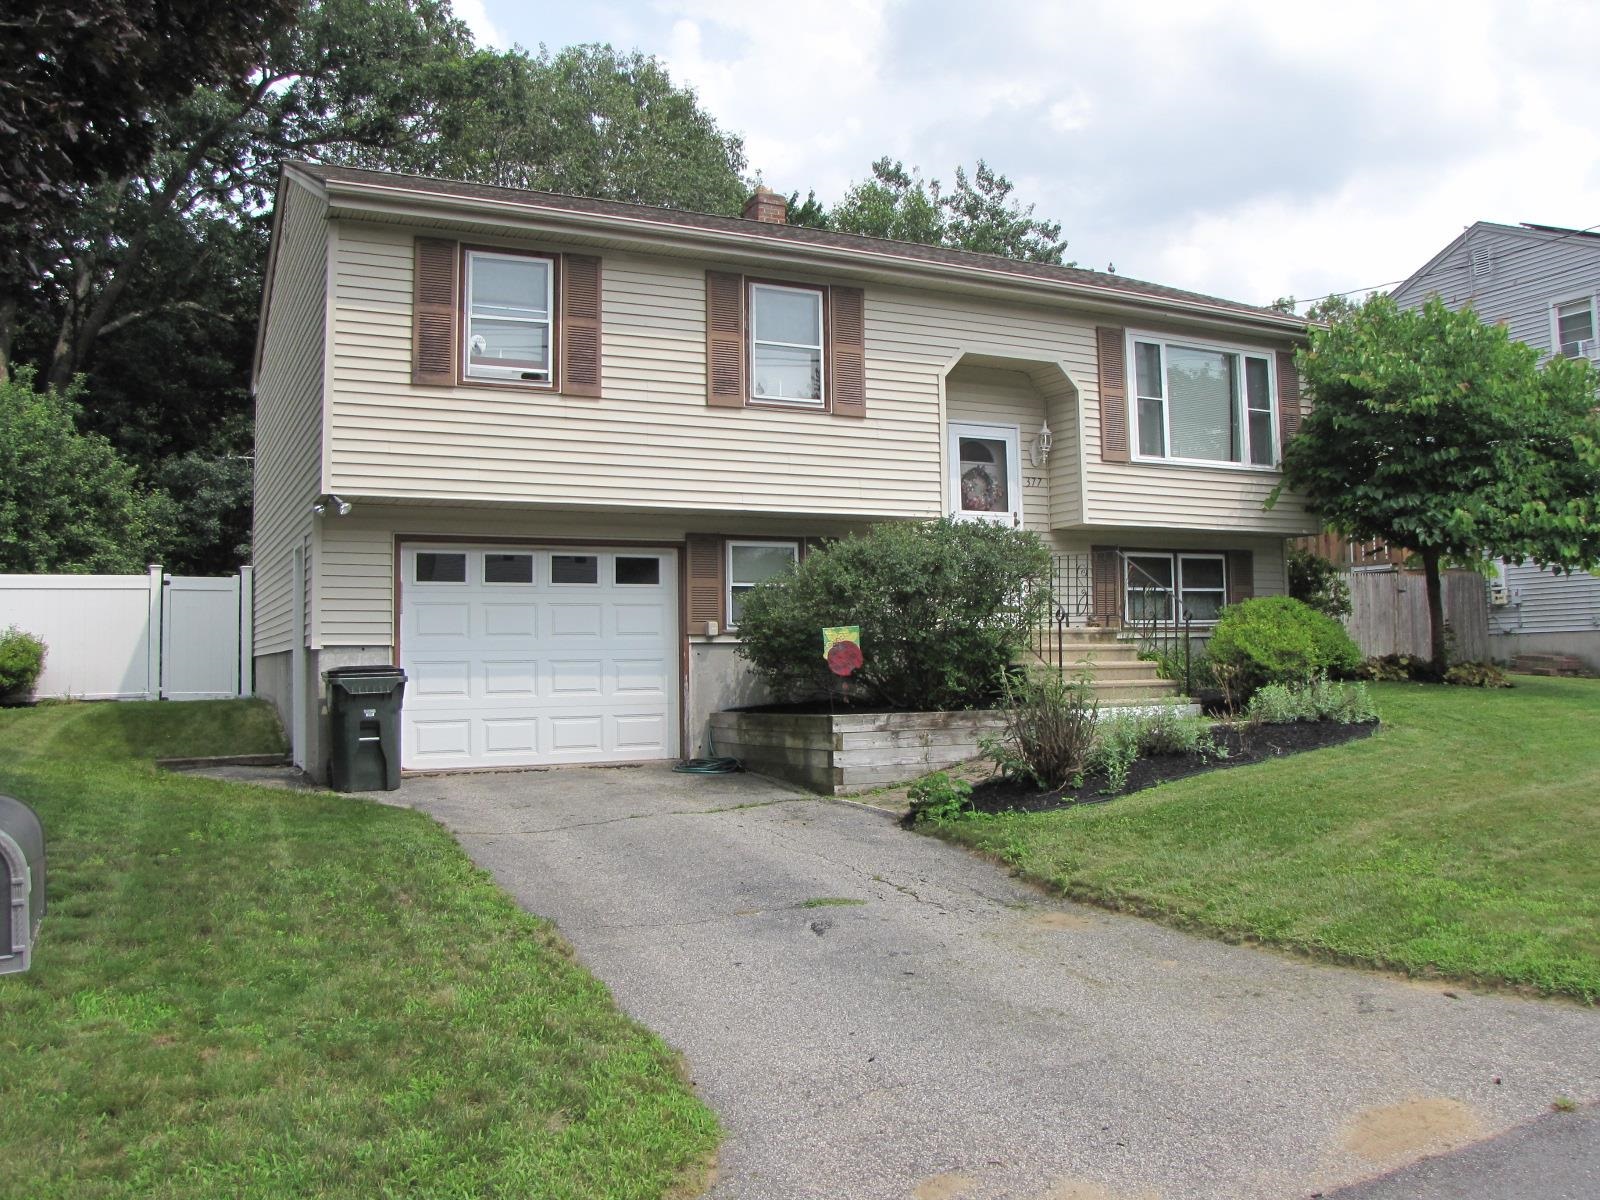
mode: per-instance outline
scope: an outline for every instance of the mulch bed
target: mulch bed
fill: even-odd
[[[1028,782],[1009,779],[991,779],[975,786],[971,798],[972,807],[982,813],[1041,812],[1083,804],[1102,803],[1114,798],[1188,776],[1261,762],[1288,755],[1332,746],[1370,736],[1378,728],[1378,721],[1354,724],[1327,721],[1264,725],[1245,732],[1235,727],[1218,727],[1216,741],[1227,748],[1227,758],[1214,758],[1193,754],[1140,758],[1132,765],[1124,788],[1108,793],[1103,776],[1088,775],[1082,787],[1040,793]]]

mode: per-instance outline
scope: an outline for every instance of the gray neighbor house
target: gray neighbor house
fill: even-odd
[[[1538,224],[1508,225],[1480,221],[1469,227],[1392,292],[1401,307],[1416,308],[1435,293],[1453,310],[1470,306],[1485,321],[1505,324],[1511,335],[1549,355],[1600,359],[1600,233]],[[1492,651],[1497,658],[1550,653],[1578,656],[1591,669],[1600,669],[1600,578],[1580,572],[1569,575],[1535,566],[1500,563],[1491,591],[1489,622]]]

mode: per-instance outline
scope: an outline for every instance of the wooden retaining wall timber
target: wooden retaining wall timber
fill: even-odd
[[[905,781],[977,756],[980,738],[1003,727],[1002,715],[985,710],[959,712],[807,714],[731,711],[712,714],[711,728],[716,754],[739,758],[748,769],[785,780],[822,794],[844,794],[865,788]]]

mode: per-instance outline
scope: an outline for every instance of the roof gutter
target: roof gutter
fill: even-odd
[[[343,198],[366,203],[381,213],[383,201],[416,203],[428,208],[499,217],[514,214],[525,218],[536,214],[541,223],[633,234],[643,242],[673,239],[694,246],[728,246],[747,252],[784,252],[821,261],[859,265],[866,263],[899,271],[940,277],[959,282],[983,281],[1121,307],[1131,306],[1165,312],[1177,311],[1288,335],[1305,336],[1306,321],[1289,315],[1244,312],[1227,306],[1145,294],[1112,287],[1045,279],[992,268],[931,262],[882,251],[830,247],[690,226],[658,219],[586,212],[438,192],[414,186],[397,186],[328,179],[322,183],[331,202]]]

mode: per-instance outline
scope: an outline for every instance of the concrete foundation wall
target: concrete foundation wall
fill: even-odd
[[[686,757],[705,757],[730,754],[711,734],[710,721],[713,714],[725,709],[766,704],[772,699],[769,691],[755,675],[749,664],[737,654],[738,643],[732,637],[718,640],[694,639],[689,646],[689,666]]]
[[[1590,671],[1600,672],[1600,630],[1552,633],[1490,634],[1490,655],[1497,660],[1512,661],[1518,654],[1534,654],[1538,653],[1570,655],[1581,658]]]

